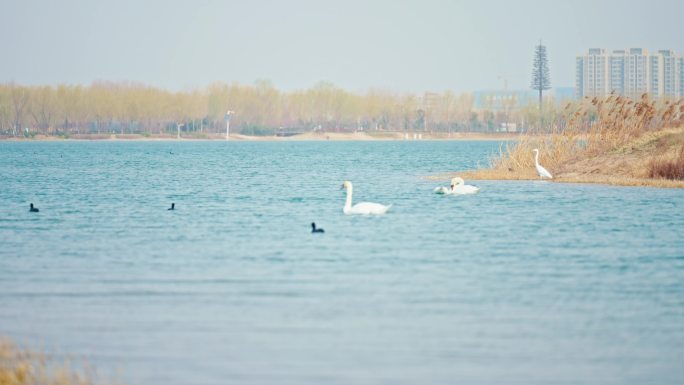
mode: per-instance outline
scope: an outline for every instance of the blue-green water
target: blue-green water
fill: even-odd
[[[492,142],[323,142],[240,143],[107,142],[9,143],[0,144],[0,333],[29,346],[86,358],[105,376],[136,385],[245,384],[682,384],[684,377],[684,191],[537,182],[476,182],[482,193],[473,196],[447,197],[431,194],[437,184],[422,176],[483,165],[500,144]],[[354,181],[354,199],[394,204],[388,215],[380,217],[351,217],[342,215],[344,195],[339,188],[343,180]],[[323,236],[309,234],[312,220],[327,231]],[[30,201],[40,208],[40,213],[28,213]],[[177,211],[165,210],[174,201]]]

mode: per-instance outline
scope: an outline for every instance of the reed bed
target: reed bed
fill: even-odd
[[[605,98],[587,98],[567,105],[561,118],[542,129],[531,130],[523,136],[514,144],[501,147],[499,156],[491,160],[492,168],[481,173],[476,172],[471,176],[476,179],[478,175],[509,175],[500,179],[524,179],[531,174],[534,178],[534,160],[531,149],[540,148],[540,162],[554,174],[562,174],[569,166],[587,159],[633,150],[640,140],[646,144],[658,140],[662,133],[670,133],[672,129],[684,126],[684,98],[677,101],[652,101],[645,93],[638,102],[625,97],[612,94]],[[675,159],[662,159],[650,165],[653,172],[642,175],[628,175],[641,177],[681,179],[682,155]],[[655,149],[667,153],[671,152],[671,147]],[[655,156],[659,154],[655,150],[651,155]]]
[[[0,385],[90,385],[96,383],[91,379],[95,377],[93,373],[88,373],[85,369],[80,371],[75,369],[70,362],[63,362],[59,363],[54,359],[45,354],[32,352],[26,349],[20,348],[8,340],[0,338]]]
[[[669,158],[665,155],[651,160],[649,170],[649,176],[652,178],[660,178],[678,180],[684,180],[684,144],[680,148],[677,156],[673,158]]]

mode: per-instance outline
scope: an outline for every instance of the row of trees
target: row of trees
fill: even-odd
[[[33,134],[118,133],[154,133],[175,132],[179,126],[186,132],[208,133],[225,131],[225,114],[228,109],[236,112],[230,126],[248,133],[272,133],[280,129],[295,131],[318,129],[325,131],[379,130],[400,131],[494,131],[505,121],[537,122],[539,111],[533,106],[505,113],[501,111],[475,110],[473,95],[469,93],[457,94],[449,91],[422,95],[404,94],[375,90],[362,94],[351,93],[324,81],[307,90],[284,92],[277,90],[269,81],[258,81],[253,85],[215,83],[203,89],[180,92],[175,92],[133,83],[96,82],[91,85],[23,86],[10,83],[0,85],[0,134],[16,136]],[[549,121],[553,121],[556,110],[552,108],[545,110]]]

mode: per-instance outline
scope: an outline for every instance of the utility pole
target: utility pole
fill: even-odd
[[[235,113],[229,109],[226,113],[225,117],[226,123],[226,139],[228,142],[229,138],[230,120],[232,115]]]

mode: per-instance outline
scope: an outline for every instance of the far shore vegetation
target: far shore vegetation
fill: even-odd
[[[276,89],[269,81],[258,81],[251,85],[216,83],[200,89],[175,92],[135,83],[119,82],[97,82],[90,85],[25,86],[12,83],[0,84],[0,138],[42,138],[46,136],[65,139],[77,137],[97,139],[135,135],[152,138],[177,137],[192,139],[210,139],[226,133],[226,111],[233,110],[230,121],[231,134],[250,136],[269,136],[308,133],[390,133],[431,135],[436,138],[459,133],[489,134],[504,131],[520,131],[529,129],[541,119],[535,100],[521,101],[513,97],[498,102],[493,98],[477,102],[472,93],[436,92],[414,94],[375,89],[362,93],[349,92],[324,81],[308,89],[287,92]],[[546,97],[543,121],[550,122],[556,121],[561,111],[553,97]]]
[[[491,167],[456,174],[469,179],[521,180],[538,178],[534,165],[533,148],[540,149],[540,162],[553,173],[555,182],[598,183],[633,186],[684,187],[684,99],[657,101],[650,100],[646,93],[640,100],[634,101],[626,97],[611,95],[605,98],[587,98],[565,106],[562,124],[554,125],[552,130],[532,130],[523,135],[516,141],[502,146],[500,155],[491,160]],[[454,173],[435,177],[448,178]]]

